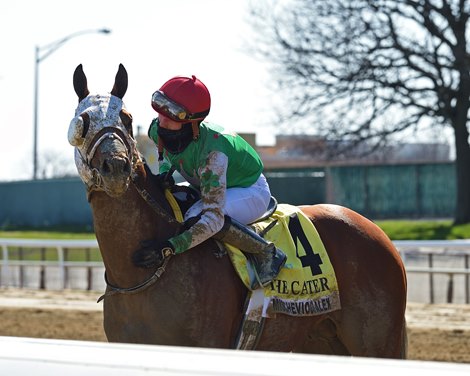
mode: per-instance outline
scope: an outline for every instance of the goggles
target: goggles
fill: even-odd
[[[175,121],[181,122],[191,119],[191,114],[182,106],[168,98],[164,93],[158,90],[152,96],[152,107],[159,113],[165,115]]]
[[[168,98],[162,91],[158,90],[152,94],[152,106],[154,110],[166,116],[175,121],[180,122],[203,119],[207,115],[209,111],[202,112],[193,114],[188,111],[185,107]]]

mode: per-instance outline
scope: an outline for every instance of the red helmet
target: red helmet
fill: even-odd
[[[210,94],[206,86],[198,79],[193,75],[191,78],[178,76],[170,79],[157,91],[152,96],[152,106],[155,111],[169,117],[174,120],[180,122],[185,122],[195,120],[202,120],[209,114],[211,102]]]

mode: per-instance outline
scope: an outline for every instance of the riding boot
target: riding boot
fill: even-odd
[[[270,283],[279,273],[286,261],[287,256],[271,242],[269,242],[263,238],[253,230],[228,216],[225,216],[224,226],[218,233],[214,235],[215,239],[222,241],[237,247],[245,253],[253,262],[258,276],[259,282],[263,287]]]

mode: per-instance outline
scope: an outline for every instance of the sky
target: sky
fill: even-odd
[[[129,74],[129,85],[124,101],[134,120],[134,132],[139,125],[145,133],[155,114],[150,105],[151,94],[170,78],[177,75],[195,75],[203,81],[211,92],[212,108],[207,120],[219,123],[231,131],[256,133],[257,143],[263,145],[274,144],[275,129],[265,122],[270,111],[272,93],[268,90],[269,76],[267,63],[252,58],[245,50],[246,41],[253,37],[253,31],[247,22],[249,0],[155,0],[151,1],[103,0],[83,0],[76,2],[53,0],[17,0],[0,2],[0,37],[2,49],[0,63],[0,181],[31,179],[33,172],[33,137],[35,47],[39,46],[43,54],[47,46],[73,34],[88,31],[70,39],[39,64],[38,109],[38,155],[55,155],[73,164],[73,147],[67,143],[67,130],[77,104],[77,99],[72,82],[73,72],[78,64],[83,64],[90,92],[110,92],[120,62],[124,65]],[[93,32],[103,28],[111,29],[111,34]]]

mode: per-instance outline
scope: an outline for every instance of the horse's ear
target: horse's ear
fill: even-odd
[[[74,71],[73,80],[74,89],[79,99],[79,102],[85,98],[90,93],[87,86],[87,79],[83,71],[83,69],[82,64],[79,64]]]
[[[115,81],[111,94],[122,99],[124,96],[127,90],[128,84],[128,75],[126,70],[122,64],[120,64],[119,67],[117,74],[116,73]]]

